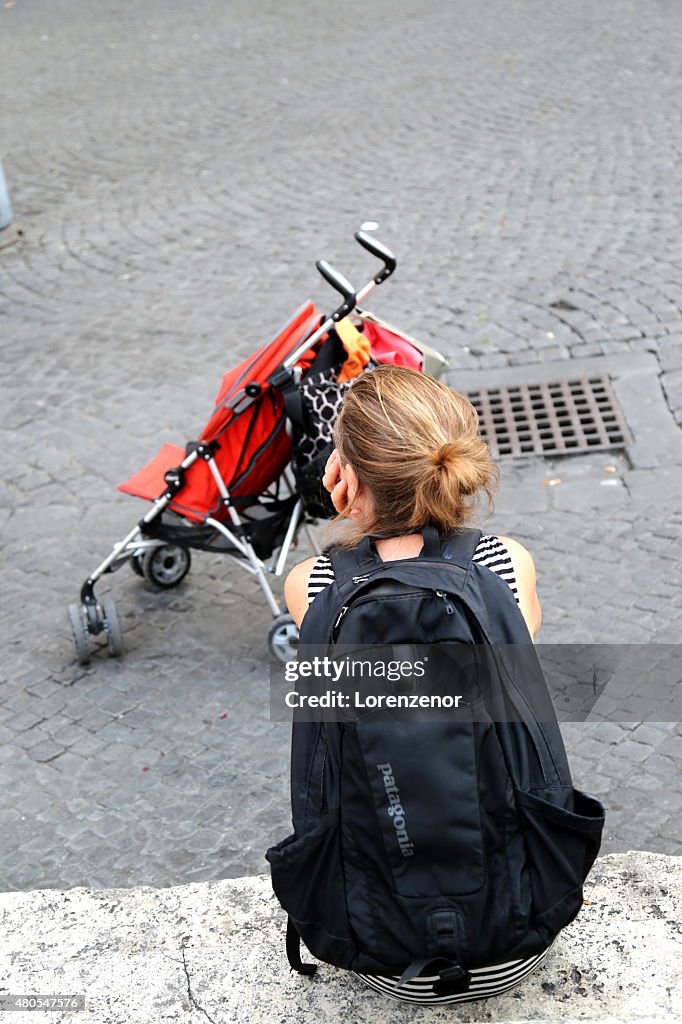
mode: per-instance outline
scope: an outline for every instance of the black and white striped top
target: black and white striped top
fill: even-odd
[[[518,592],[514,569],[511,557],[506,547],[496,536],[488,535],[482,535],[473,556],[474,561],[489,568],[503,579],[509,586],[518,602]],[[321,555],[317,560],[310,573],[308,585],[308,604],[312,603],[313,598],[333,582],[333,571],[330,558],[326,555]]]
[[[424,1004],[435,1004],[469,1002],[498,995],[516,986],[541,964],[551,949],[551,945],[547,949],[535,956],[487,967],[469,969],[472,978],[467,992],[448,995],[435,995],[432,987],[436,977],[418,977],[398,988],[399,975],[386,977],[352,972],[359,978],[377,992],[402,1001]]]
[[[486,998],[505,992],[518,984],[542,963],[550,948],[535,956],[492,966],[470,969],[471,981],[468,992],[446,996],[433,994],[434,977],[418,977],[398,988],[399,975],[385,977],[354,972],[356,976],[377,992],[407,1002],[425,1004],[435,1004],[465,1002]],[[518,592],[513,563],[507,547],[494,535],[482,535],[473,556],[474,561],[487,567],[501,577],[509,586],[518,602]],[[321,554],[312,568],[308,584],[308,603],[333,582],[334,576],[330,557]]]

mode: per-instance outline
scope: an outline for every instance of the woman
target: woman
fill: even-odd
[[[466,399],[430,377],[402,367],[382,366],[359,377],[347,392],[334,430],[335,450],[327,462],[323,482],[340,517],[346,521],[342,545],[353,545],[369,534],[374,537],[377,553],[383,561],[418,557],[423,541],[421,530],[429,524],[445,535],[468,525],[481,494],[491,499],[498,471],[490,460],[487,446],[479,437],[477,412]],[[514,986],[545,958],[546,951],[535,957],[472,971],[472,983],[467,993],[436,997],[431,989],[433,978],[417,978],[397,989],[398,978],[358,975],[375,990],[411,1001],[435,1003],[465,1001],[495,995]],[[531,636],[536,637],[541,621],[533,560],[522,545],[508,537],[482,535],[473,559],[499,575],[511,588]],[[287,579],[284,592],[289,610],[299,627],[312,600],[334,580],[331,560],[324,554],[295,565]]]

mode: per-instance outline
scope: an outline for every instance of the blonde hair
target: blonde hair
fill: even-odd
[[[374,506],[374,520],[364,531],[378,534],[405,535],[417,532],[427,525],[433,525],[442,533],[450,533],[466,524],[479,494],[486,494],[490,506],[498,477],[497,467],[491,461],[487,446],[480,437],[477,412],[468,400],[436,380],[416,371],[396,366],[381,366],[358,377],[346,393],[334,430],[334,439],[342,463],[352,465],[360,483],[370,491]]]

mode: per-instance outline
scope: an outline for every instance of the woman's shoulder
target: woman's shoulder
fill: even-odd
[[[536,573],[534,561],[529,551],[519,542],[509,537],[499,535],[491,538],[490,553],[491,560],[500,556],[495,554],[495,548],[499,552],[503,552],[503,557],[507,559],[513,573],[515,595],[528,626],[531,636],[535,637],[540,627],[542,619],[541,611],[536,591]],[[489,567],[495,568],[489,561]]]
[[[519,597],[515,565],[508,548],[504,542],[509,539],[489,534],[481,535],[481,537],[473,555],[473,561],[485,567],[501,577],[511,590],[518,603]]]
[[[289,611],[299,627],[309,603],[308,594],[309,583],[312,571],[320,559],[320,556],[313,556],[297,564],[291,569],[284,583],[284,590],[285,600]],[[329,567],[331,571],[331,561]]]
[[[509,539],[490,534],[482,534],[473,555],[475,561],[481,563],[485,563],[500,556],[508,555],[508,550],[505,545],[504,541]]]
[[[481,542],[485,540],[490,542],[490,550],[505,550],[513,563],[516,572],[517,578],[531,576],[534,585],[535,581],[535,568],[534,561],[530,553],[521,543],[514,539],[506,536],[496,535],[498,536],[482,537]]]

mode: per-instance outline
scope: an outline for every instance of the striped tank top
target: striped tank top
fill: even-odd
[[[467,1002],[491,997],[505,992],[518,984],[543,962],[552,946],[538,955],[491,966],[470,969],[471,979],[470,987],[466,992],[447,995],[435,995],[432,988],[435,977],[418,977],[398,987],[399,975],[383,976],[353,973],[372,989],[384,995],[406,1002],[432,1005],[437,1004]],[[512,559],[505,545],[494,535],[482,535],[473,556],[474,561],[488,568],[505,580],[518,602],[518,591]],[[308,604],[333,581],[334,577],[331,559],[326,555],[320,555],[312,569],[308,583]]]
[[[487,567],[504,579],[512,591],[518,603],[518,591],[513,564],[507,548],[497,537],[489,535],[482,535],[473,555],[474,561]],[[321,555],[317,560],[310,573],[308,584],[308,605],[312,602],[315,596],[332,583],[334,578],[331,561],[327,555]]]

